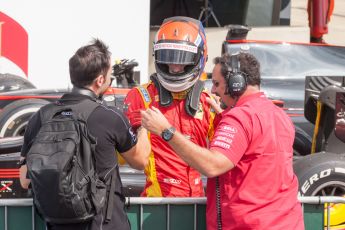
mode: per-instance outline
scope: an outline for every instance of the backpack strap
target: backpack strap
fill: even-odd
[[[119,168],[117,163],[114,169],[110,179],[111,181],[110,188],[107,200],[106,213],[105,218],[105,222],[107,223],[111,220],[112,216],[112,213],[114,205],[115,188],[116,178],[116,173],[117,171],[119,176]]]
[[[91,113],[99,106],[101,105],[95,101],[88,99],[86,99],[77,104],[70,106],[75,116],[76,117],[80,118],[86,122]]]
[[[57,114],[62,112],[63,111],[70,109],[73,111],[73,115],[74,119],[81,119],[85,121],[86,122],[89,116],[100,104],[90,99],[86,99],[76,104],[68,104],[70,103],[65,104],[62,99],[57,101],[57,102],[49,104],[45,106],[40,109],[41,124],[43,124],[54,117]]]

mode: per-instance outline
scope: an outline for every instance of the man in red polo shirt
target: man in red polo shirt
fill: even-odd
[[[257,230],[264,229],[304,229],[303,216],[301,206],[297,198],[298,183],[297,178],[293,171],[292,164],[294,132],[294,127],[290,119],[285,112],[273,104],[260,90],[260,64],[254,56],[248,53],[238,53],[230,56],[226,54],[215,59],[215,65],[212,76],[213,86],[211,92],[219,96],[221,104],[227,107],[224,111],[216,107],[216,103],[209,101],[219,113],[215,120],[215,134],[208,149],[200,147],[186,139],[182,134],[174,130],[165,117],[154,107],[142,112],[142,125],[153,133],[163,135],[169,144],[183,160],[209,178],[207,185],[207,229],[253,229]]]

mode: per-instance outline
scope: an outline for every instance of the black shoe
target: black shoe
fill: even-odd
[[[326,44],[325,40],[321,37],[317,38],[313,37],[310,37],[310,41],[311,43],[315,43]]]

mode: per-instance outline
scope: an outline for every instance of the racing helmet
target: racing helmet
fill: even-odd
[[[157,74],[157,78],[164,88],[172,92],[180,92],[186,90],[194,85],[199,78],[203,71],[207,60],[207,51],[206,36],[201,22],[195,19],[187,17],[178,16],[165,19],[162,24],[155,37],[153,46],[155,61],[155,66]],[[185,65],[184,71],[180,73],[170,73],[168,64],[178,64]]]

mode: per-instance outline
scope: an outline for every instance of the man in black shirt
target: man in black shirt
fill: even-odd
[[[147,132],[144,128],[140,128],[137,133],[132,132],[132,128],[127,119],[118,109],[100,105],[89,116],[87,122],[87,126],[91,135],[97,139],[97,143],[95,151],[96,170],[101,179],[107,180],[117,164],[117,158],[116,151],[119,152],[129,165],[136,169],[144,169],[148,161],[148,157],[150,152],[150,146],[147,136]],[[107,46],[101,40],[95,39],[91,44],[80,48],[69,60],[70,75],[71,81],[74,87],[70,93],[63,95],[59,102],[67,104],[76,104],[86,99],[97,101],[112,83],[110,53]],[[127,216],[124,207],[124,198],[121,190],[122,186],[119,171],[115,168],[116,172],[114,202],[111,221],[104,222],[105,206],[103,211],[96,216],[93,220],[88,222],[75,224],[47,224],[48,229],[79,230],[96,230],[100,229],[104,230],[108,229],[117,230],[129,230],[130,228]],[[30,120],[24,138],[24,142],[21,153],[21,162],[25,162],[24,160],[31,146],[32,142],[40,129],[42,120],[38,111]],[[28,188],[30,180],[26,178],[27,168],[23,163],[20,169],[20,176],[21,184],[24,188]]]

